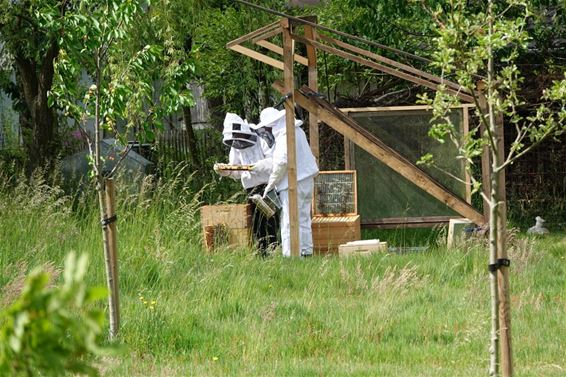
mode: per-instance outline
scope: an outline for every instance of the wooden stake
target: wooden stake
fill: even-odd
[[[511,319],[510,308],[509,285],[509,268],[503,265],[498,271],[497,275],[498,283],[499,309],[500,352],[502,375],[508,377],[513,376],[512,342],[511,339]],[[498,214],[497,220],[499,229],[504,234],[497,239],[498,259],[508,259],[507,246],[507,225],[506,202],[506,183],[505,170],[501,170],[498,175],[498,183],[497,188],[499,201],[497,206]],[[496,124],[497,146],[497,166],[501,166],[505,160],[504,139],[504,122],[502,113],[498,113],[495,120]]]
[[[465,190],[465,197],[466,201],[470,204],[472,203],[472,196],[471,177],[468,169],[470,164],[464,159],[463,165],[465,172],[465,183],[466,181]],[[461,111],[463,116],[462,119],[462,129],[464,138],[469,132],[469,107],[462,107]]]
[[[291,256],[299,256],[299,220],[298,209],[297,186],[297,169],[296,150],[294,100],[294,77],[293,70],[294,42],[291,37],[288,20],[282,20],[283,33],[284,63],[284,75],[285,93],[290,93],[290,97],[285,101],[286,119],[287,155],[288,159],[288,180],[289,202],[290,240]]]
[[[107,234],[111,269],[113,277],[112,282],[112,286],[110,292],[111,300],[113,307],[112,311],[116,328],[116,337],[120,324],[119,286],[118,271],[118,263],[117,234],[116,217],[115,210],[116,206],[115,201],[115,190],[114,181],[111,177],[105,180],[105,189],[106,215],[107,219],[115,219],[107,225]]]
[[[320,166],[319,161],[320,154],[319,149],[319,137],[318,112],[309,112],[309,139],[311,150],[319,166]],[[308,44],[306,45],[308,64],[308,85],[313,91],[317,92],[318,90],[317,63],[316,50],[314,46]],[[316,40],[317,36],[316,30],[312,26],[306,25],[304,27],[304,32],[306,37],[312,40]],[[315,18],[314,22],[316,22]]]

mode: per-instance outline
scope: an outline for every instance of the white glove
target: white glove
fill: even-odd
[[[260,160],[256,162],[253,166],[253,171],[260,173],[270,173],[272,169],[272,159],[270,158],[265,158],[267,159]]]
[[[216,162],[213,166],[214,171],[221,176],[226,176],[224,177],[230,176],[231,172],[226,170],[223,170],[219,168],[219,164],[217,163]]]
[[[276,184],[280,182],[283,178],[287,172],[287,164],[278,164],[273,167],[273,170],[268,180],[268,182],[266,188],[264,192],[264,196],[270,191],[275,188]]]

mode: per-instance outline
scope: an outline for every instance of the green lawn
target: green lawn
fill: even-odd
[[[482,241],[468,242],[457,249],[448,250],[438,245],[443,233],[437,230],[416,239],[397,233],[364,233],[403,246],[427,243],[429,251],[414,253],[393,253],[346,259],[332,257],[307,259],[257,258],[247,250],[223,250],[211,255],[202,251],[198,218],[198,201],[189,190],[181,191],[158,185],[152,195],[120,193],[119,234],[122,319],[121,338],[126,350],[119,356],[99,360],[103,374],[109,376],[472,376],[487,376],[490,311],[486,248]],[[0,191],[0,304],[9,303],[17,287],[16,280],[35,266],[51,262],[53,271],[61,269],[64,257],[70,250],[90,254],[89,284],[104,285],[104,272],[100,231],[93,196],[81,201],[62,198],[59,192],[38,183]],[[517,234],[510,252],[513,348],[517,376],[566,376],[566,238],[563,234],[535,240]]]

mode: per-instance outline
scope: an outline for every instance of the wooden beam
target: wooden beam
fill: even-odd
[[[315,158],[318,165],[320,166],[319,130],[318,119],[318,112],[309,112],[309,139],[311,150]],[[308,67],[308,86],[314,91],[318,91],[318,84],[317,61],[316,50],[311,44],[306,46],[307,51]],[[317,36],[316,30],[311,25],[304,25],[304,32],[306,37],[312,40],[316,40]],[[314,17],[314,22],[316,22],[316,17]]]
[[[380,55],[349,44],[339,40],[321,34],[320,39],[338,46],[345,49],[386,64],[402,70],[419,76],[427,79],[436,84],[445,84],[446,86],[458,91],[468,94],[470,94],[470,91],[462,87],[458,84],[429,73],[391,59],[384,57]]]
[[[273,37],[277,35],[282,33],[282,29],[279,27],[275,29],[267,32],[263,34],[257,36],[251,39],[251,41],[252,43],[256,43],[262,40],[265,40]]]
[[[264,40],[259,40],[261,41],[256,42],[256,44],[265,48],[280,55],[283,55],[283,48],[272,43]],[[305,66],[308,66],[308,62],[307,58],[297,54],[294,54],[294,61]]]
[[[427,105],[408,105],[406,106],[395,106],[373,107],[367,107],[345,108],[340,108],[341,111],[345,113],[372,112],[377,112],[400,111],[425,111],[432,110],[434,107]],[[461,108],[472,108],[476,106],[473,104],[461,104],[453,107],[451,107],[456,109]]]
[[[286,121],[286,130],[288,174],[289,215],[290,229],[290,246],[291,256],[299,256],[300,249],[299,236],[299,218],[297,188],[297,171],[296,148],[294,101],[294,42],[291,36],[291,32],[290,28],[283,28],[284,70],[284,75],[285,93],[291,93],[291,96],[285,101]]]
[[[235,51],[252,58],[274,67],[278,69],[283,70],[284,66],[283,62],[272,58],[268,56],[257,52],[251,49],[244,47],[240,45],[234,45],[229,47],[231,50]]]
[[[267,33],[275,29],[279,28],[281,22],[277,21],[276,21],[247,34],[229,42],[226,45],[227,48],[231,48],[233,46],[238,45],[262,34]]]
[[[295,99],[299,105],[309,111],[318,111],[320,120],[328,125],[349,139],[402,176],[464,217],[479,225],[484,225],[484,217],[469,204],[442,185],[397,152],[385,144],[374,135],[360,126],[354,121],[322,99],[307,87],[303,87],[300,91],[295,91]]]
[[[429,216],[427,217],[404,217],[386,218],[372,219],[362,222],[361,226],[365,228],[379,228],[384,229],[407,228],[416,228],[431,227],[439,225],[448,225],[450,219],[459,219],[459,216]]]
[[[395,69],[358,56],[323,44],[292,33],[292,38],[297,41],[307,44],[310,44],[316,48],[341,57],[348,60],[376,69],[383,72],[403,79],[438,91],[438,84],[429,81],[411,74],[399,71]],[[473,98],[469,95],[450,88],[446,88],[446,92],[468,102],[473,102]]]
[[[468,169],[469,167],[469,162],[463,159],[463,165],[465,173],[465,184],[466,182],[465,191],[465,198],[468,203],[471,204],[472,196],[471,177]],[[462,107],[462,126],[463,136],[466,136],[469,132],[469,107]]]

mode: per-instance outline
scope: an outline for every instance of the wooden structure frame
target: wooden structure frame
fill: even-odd
[[[318,161],[319,155],[319,144],[318,121],[323,122],[419,187],[451,208],[460,215],[479,225],[485,224],[485,217],[471,206],[468,202],[453,193],[380,140],[322,98],[318,93],[316,52],[320,50],[419,85],[435,90],[442,84],[447,92],[458,97],[465,103],[474,103],[474,97],[471,92],[456,83],[334,38],[318,33],[318,28],[343,35],[343,33],[317,25],[316,17],[295,17],[287,16],[279,21],[272,23],[227,43],[227,48],[262,62],[283,71],[284,82],[275,82],[272,86],[287,97],[285,101],[288,154],[289,198],[291,243],[291,253],[296,256],[299,252],[299,234],[296,185],[297,187],[295,144],[294,107],[296,103],[309,112],[310,145],[313,153]],[[306,65],[308,69],[308,86],[304,86],[298,91],[294,86],[294,63]],[[302,42],[306,47],[307,57],[295,54],[295,42]],[[282,47],[268,40],[278,35],[282,38]],[[262,53],[255,50],[255,46],[267,49],[268,53]],[[267,54],[283,55],[282,61]],[[242,45],[250,44],[251,48]]]
[[[447,225],[451,219],[457,219],[461,216],[422,216],[420,217],[392,217],[375,219],[370,222],[362,222],[362,226],[368,228],[397,228],[401,227],[410,228],[423,228],[438,225]],[[364,107],[354,108],[340,108],[341,111],[348,116],[353,113],[392,113],[418,111],[430,111],[433,107],[426,105],[415,105],[411,106]],[[344,137],[344,152],[345,170],[356,169],[355,160],[352,141]],[[462,131],[465,136],[469,131],[469,108],[476,108],[475,104],[461,104],[452,108],[462,110]],[[465,172],[464,178],[465,184],[465,199],[467,203],[471,204],[472,197],[471,186],[471,178],[466,167],[466,162],[463,161]]]

